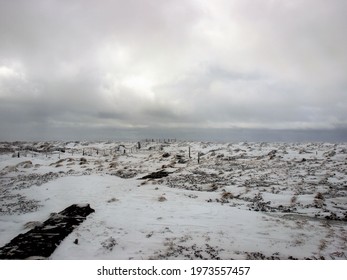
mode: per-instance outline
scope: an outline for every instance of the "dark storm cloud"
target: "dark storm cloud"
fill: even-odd
[[[20,131],[31,131],[32,135],[62,134],[68,137],[75,128],[83,128],[83,136],[88,131],[102,131],[163,128],[174,129],[216,129],[240,128],[251,129],[339,129],[347,127],[347,99],[346,95],[347,43],[344,35],[347,24],[347,3],[341,0],[325,1],[321,0],[285,1],[262,0],[171,1],[55,0],[0,0],[0,126],[2,139],[9,139],[20,136]]]

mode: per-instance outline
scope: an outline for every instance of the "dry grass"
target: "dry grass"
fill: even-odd
[[[233,199],[234,197],[234,195],[230,192],[223,192],[221,196],[222,199],[224,200]]]
[[[159,202],[163,202],[167,200],[164,196],[160,196],[158,199]]]
[[[113,197],[113,198],[110,199],[106,202],[108,203],[112,203],[113,202],[120,201],[118,199]]]
[[[297,196],[295,195],[291,197],[290,203],[291,205],[295,205],[297,201]]]
[[[219,189],[217,188],[219,188],[217,184],[213,183],[214,184],[211,184],[209,188],[211,188],[208,190],[212,191],[215,191]]]
[[[318,192],[315,197],[315,199],[324,200],[324,197],[322,193],[320,192]]]
[[[315,207],[320,208],[322,208],[324,205],[324,197],[322,193],[318,192],[315,196],[314,199],[314,203]]]
[[[320,239],[319,250],[320,251],[324,250],[327,246],[327,241],[324,239],[322,239],[321,241]]]

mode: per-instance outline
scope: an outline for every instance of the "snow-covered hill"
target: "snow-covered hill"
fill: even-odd
[[[74,203],[88,203],[95,211],[60,244],[49,259],[293,259],[347,259],[347,144],[311,143],[218,143],[166,141],[116,142],[26,142],[0,143],[0,248],[17,235],[27,231],[33,226]],[[156,171],[166,171],[168,176],[154,179],[140,179]]]

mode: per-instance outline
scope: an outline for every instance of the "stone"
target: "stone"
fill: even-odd
[[[62,211],[53,215],[43,223],[36,226],[24,234],[20,234],[0,249],[0,259],[41,259],[48,258],[60,244],[64,238],[70,234],[77,226],[85,220],[87,216],[96,211],[91,208],[89,204],[77,205],[79,204],[73,204]]]

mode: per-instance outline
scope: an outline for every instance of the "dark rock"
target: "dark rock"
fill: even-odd
[[[170,173],[163,170],[159,170],[161,171],[154,172],[139,179],[159,179],[165,177],[167,177],[169,174]]]
[[[83,205],[73,204],[62,211],[58,213],[52,214],[50,218],[40,225],[37,226],[31,230],[23,234],[20,234],[3,247],[0,250],[0,259],[17,259],[40,258],[46,258],[50,256],[61,242],[67,236],[81,223],[85,220],[87,216],[96,211],[91,208],[89,204]]]

